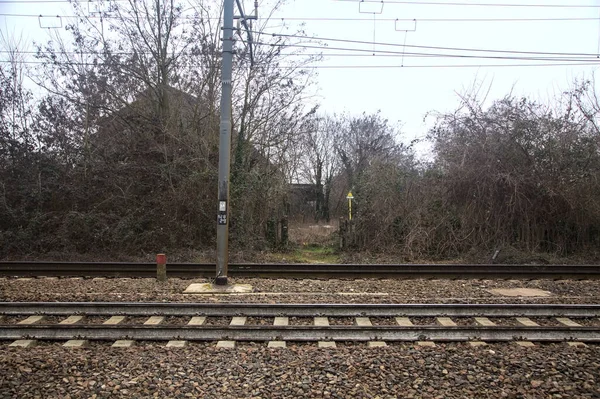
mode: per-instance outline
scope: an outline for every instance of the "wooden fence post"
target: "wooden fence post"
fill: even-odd
[[[280,243],[281,247],[285,249],[286,248],[288,247],[289,236],[288,225],[288,220],[287,216],[283,216],[281,220],[281,239]]]
[[[277,246],[277,231],[276,220],[272,219],[267,220],[266,238],[270,245],[274,248]]]
[[[341,250],[345,249],[346,245],[346,233],[347,229],[346,220],[342,217],[340,217],[339,224],[339,237],[340,241],[339,245]]]

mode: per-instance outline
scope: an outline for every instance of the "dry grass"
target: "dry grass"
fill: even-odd
[[[300,223],[290,222],[289,229],[289,236],[290,242],[301,246],[310,245],[331,245],[335,239],[339,223],[337,220],[332,220],[330,224],[322,224]]]

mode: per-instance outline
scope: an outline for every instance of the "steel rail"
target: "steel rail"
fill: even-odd
[[[419,317],[445,316],[452,317],[600,317],[600,305],[592,304],[425,304],[266,304],[244,303],[154,303],[128,302],[0,302],[0,314],[9,315],[96,315],[110,316],[115,315],[144,316],[245,316],[272,317],[284,316],[297,317]]]
[[[600,327],[540,327],[474,326],[470,327],[460,326],[447,327],[437,326],[371,326],[365,327],[355,326],[180,326],[160,325],[156,326],[136,325],[117,325],[113,326],[97,325],[36,325],[0,325],[0,339],[26,339],[59,340],[77,339],[108,340],[128,339],[133,340],[193,340],[212,341],[216,340],[261,341],[283,340],[288,341],[407,341],[428,340],[439,341],[466,341],[470,340],[499,341],[528,340],[533,341],[571,341],[600,342]]]
[[[541,278],[564,279],[600,279],[600,265],[518,265],[496,264],[489,265],[481,264],[269,264],[247,263],[245,264],[230,264],[228,275],[233,277],[294,278],[404,278],[483,279],[528,279]],[[1,261],[0,266],[0,276],[10,277],[139,277],[151,278],[156,276],[156,264],[148,262],[61,262]],[[171,263],[167,266],[167,277],[190,278],[213,278],[215,271],[215,264]]]

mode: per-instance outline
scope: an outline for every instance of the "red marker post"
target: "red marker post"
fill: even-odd
[[[157,254],[156,262],[157,264],[157,280],[160,281],[165,281],[167,280],[166,269],[166,255],[164,254]]]

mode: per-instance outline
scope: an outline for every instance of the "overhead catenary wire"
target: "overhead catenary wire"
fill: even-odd
[[[596,54],[563,53],[503,50],[492,50],[478,49],[477,54],[468,54],[473,49],[466,49],[462,53],[424,52],[389,50],[376,50],[365,48],[326,46],[308,43],[272,43],[256,41],[254,45],[277,47],[309,49],[322,51],[319,53],[282,54],[286,56],[334,56],[338,57],[353,56],[373,57],[378,56],[401,56],[435,58],[493,59],[537,61],[587,62],[600,62]],[[0,50],[0,53],[44,56],[52,54],[75,55],[116,56],[123,56],[139,54],[152,55],[150,51],[145,53],[121,51],[111,52],[105,52],[105,50],[91,51],[72,51],[56,50],[51,52],[39,51]],[[446,50],[447,48],[436,46],[399,45],[399,47],[426,48],[432,48]],[[342,53],[326,53],[329,51],[337,51]],[[248,44],[248,41],[241,40],[242,43]],[[175,49],[172,54],[179,53]],[[456,47],[450,50],[456,52]]]
[[[458,23],[481,22],[575,22],[597,22],[599,18],[589,17],[558,17],[554,18],[377,18],[376,22],[410,22],[414,21],[423,22]],[[120,17],[104,13],[99,13],[99,15],[87,15],[83,16],[79,15],[41,14],[0,13],[0,17],[29,18],[81,18],[83,17],[93,19],[119,19]],[[273,17],[269,18],[274,21],[299,21],[346,22],[364,22],[373,23],[373,18],[346,18],[324,17],[290,17],[284,16],[278,17]],[[199,19],[198,17],[188,16],[181,16],[180,19]],[[220,18],[215,17],[213,18],[204,18],[202,19],[220,20]]]
[[[568,66],[590,66],[590,62],[568,62],[552,63],[530,63],[496,64],[433,64],[411,65],[292,65],[280,65],[273,67],[277,69],[290,69],[294,68],[301,69],[387,69],[392,68],[396,69],[401,68],[481,68],[492,67],[496,68],[505,67],[545,67]],[[66,62],[61,62],[60,65],[79,66],[98,66],[109,65],[108,63],[98,62],[78,62],[68,61]],[[39,61],[17,61],[23,64],[47,64],[47,62]],[[0,60],[0,63],[11,63],[14,61],[8,60]],[[600,60],[597,65],[600,66]]]
[[[484,55],[454,54],[430,53],[404,52],[379,50],[365,49],[355,49],[336,47],[328,47],[299,44],[278,44],[259,42],[254,42],[254,45],[291,47],[296,48],[303,48],[329,50],[344,51],[352,51],[368,53],[374,53],[371,55],[377,55],[377,53],[381,53],[382,55],[411,56],[415,56],[435,58],[459,58],[482,59],[493,59],[497,60],[501,59],[510,60],[550,61],[588,62],[600,63],[600,59],[598,59],[596,55],[588,55],[589,58],[579,58],[555,57],[544,57],[540,56],[536,57],[528,57]],[[326,57],[327,53],[321,54]]]
[[[596,55],[581,56],[577,57],[569,56],[521,56],[499,55],[483,55],[422,52],[413,52],[386,50],[377,50],[367,49],[324,46],[305,44],[283,44],[259,42],[253,42],[253,44],[263,46],[276,46],[293,48],[316,49],[323,51],[340,51],[348,53],[338,53],[328,54],[327,52],[315,53],[282,54],[282,56],[320,56],[327,57],[331,56],[340,57],[350,57],[354,56],[371,57],[375,57],[379,56],[386,57],[398,57],[405,56],[410,57],[435,58],[489,59],[500,60],[543,61],[579,62],[596,63],[600,62]],[[95,56],[107,55],[100,51],[96,52],[90,51],[57,51],[53,52],[23,51],[0,50],[0,53],[26,55],[34,55],[45,56],[53,54],[72,55],[89,55]],[[111,56],[142,54],[152,56],[150,52],[143,53],[137,52],[136,53],[121,51],[107,54]],[[240,42],[249,44],[249,42],[243,40]]]
[[[287,66],[283,65],[276,68],[282,69],[290,69],[294,68],[303,69],[391,69],[414,68],[481,68],[524,67],[546,67],[569,66],[589,66],[589,64],[583,63],[541,63],[537,64],[457,64],[417,65],[330,65]]]
[[[439,6],[460,6],[493,7],[516,7],[539,8],[599,8],[600,5],[578,4],[545,4],[523,3],[484,3],[450,2],[423,1],[399,0],[333,0],[338,2],[361,3],[395,4],[406,4],[424,6],[428,6],[432,5]]]
[[[428,6],[432,5],[437,6],[467,6],[490,7],[516,7],[539,8],[600,8],[600,5],[578,4],[540,4],[526,3],[522,4],[508,3],[478,3],[456,2],[449,2],[397,0],[333,0],[338,2],[361,3],[406,4],[424,6]],[[0,0],[0,4],[22,4],[20,5],[31,4],[60,3],[69,3],[73,1],[69,0],[30,0],[26,1],[20,0]],[[113,1],[128,1],[126,0],[110,0]]]
[[[275,37],[281,37],[305,39],[346,43],[366,45],[373,45],[408,48],[415,48],[441,50],[459,51],[478,52],[503,53],[525,54],[538,55],[552,55],[575,56],[597,57],[597,54],[589,53],[577,53],[555,52],[526,51],[518,50],[485,49],[477,48],[463,48],[455,47],[435,46],[413,45],[395,43],[375,42],[335,38],[313,37],[308,37],[301,35],[286,34],[263,32],[254,31],[254,33]],[[281,44],[287,46],[290,44]]]
[[[347,52],[368,53],[372,55],[387,55],[385,54],[398,55],[407,54],[433,56],[441,56],[465,58],[477,58],[478,56],[466,54],[456,54],[448,53],[444,54],[436,53],[412,53],[404,51],[394,50],[369,49],[356,47],[335,47],[327,45],[318,45],[311,41],[334,42],[372,46],[373,42],[347,39],[333,38],[310,37],[302,35],[284,34],[250,30],[249,32],[257,34],[257,38],[262,35],[276,38],[280,37],[285,38],[294,38],[308,40],[307,44],[303,43],[278,43],[256,42],[256,44],[265,46],[299,48],[314,49],[325,51],[335,50]],[[550,52],[542,51],[502,49],[494,49],[459,47],[434,46],[411,44],[406,44],[383,42],[374,42],[380,46],[428,50],[433,50],[469,53],[513,54],[517,55],[538,56],[546,58],[553,57],[586,57],[598,59],[598,54],[592,53]],[[69,54],[97,54],[102,53],[106,50],[92,51],[62,51],[58,50],[54,53]],[[44,54],[46,51],[21,51],[17,50],[16,53],[27,54]],[[135,53],[124,51],[110,52],[111,55],[130,55]],[[0,50],[0,53],[8,53],[14,51]],[[509,59],[522,59],[520,58],[503,56]],[[242,39],[241,43],[248,43]],[[488,56],[480,56],[483,58]]]

